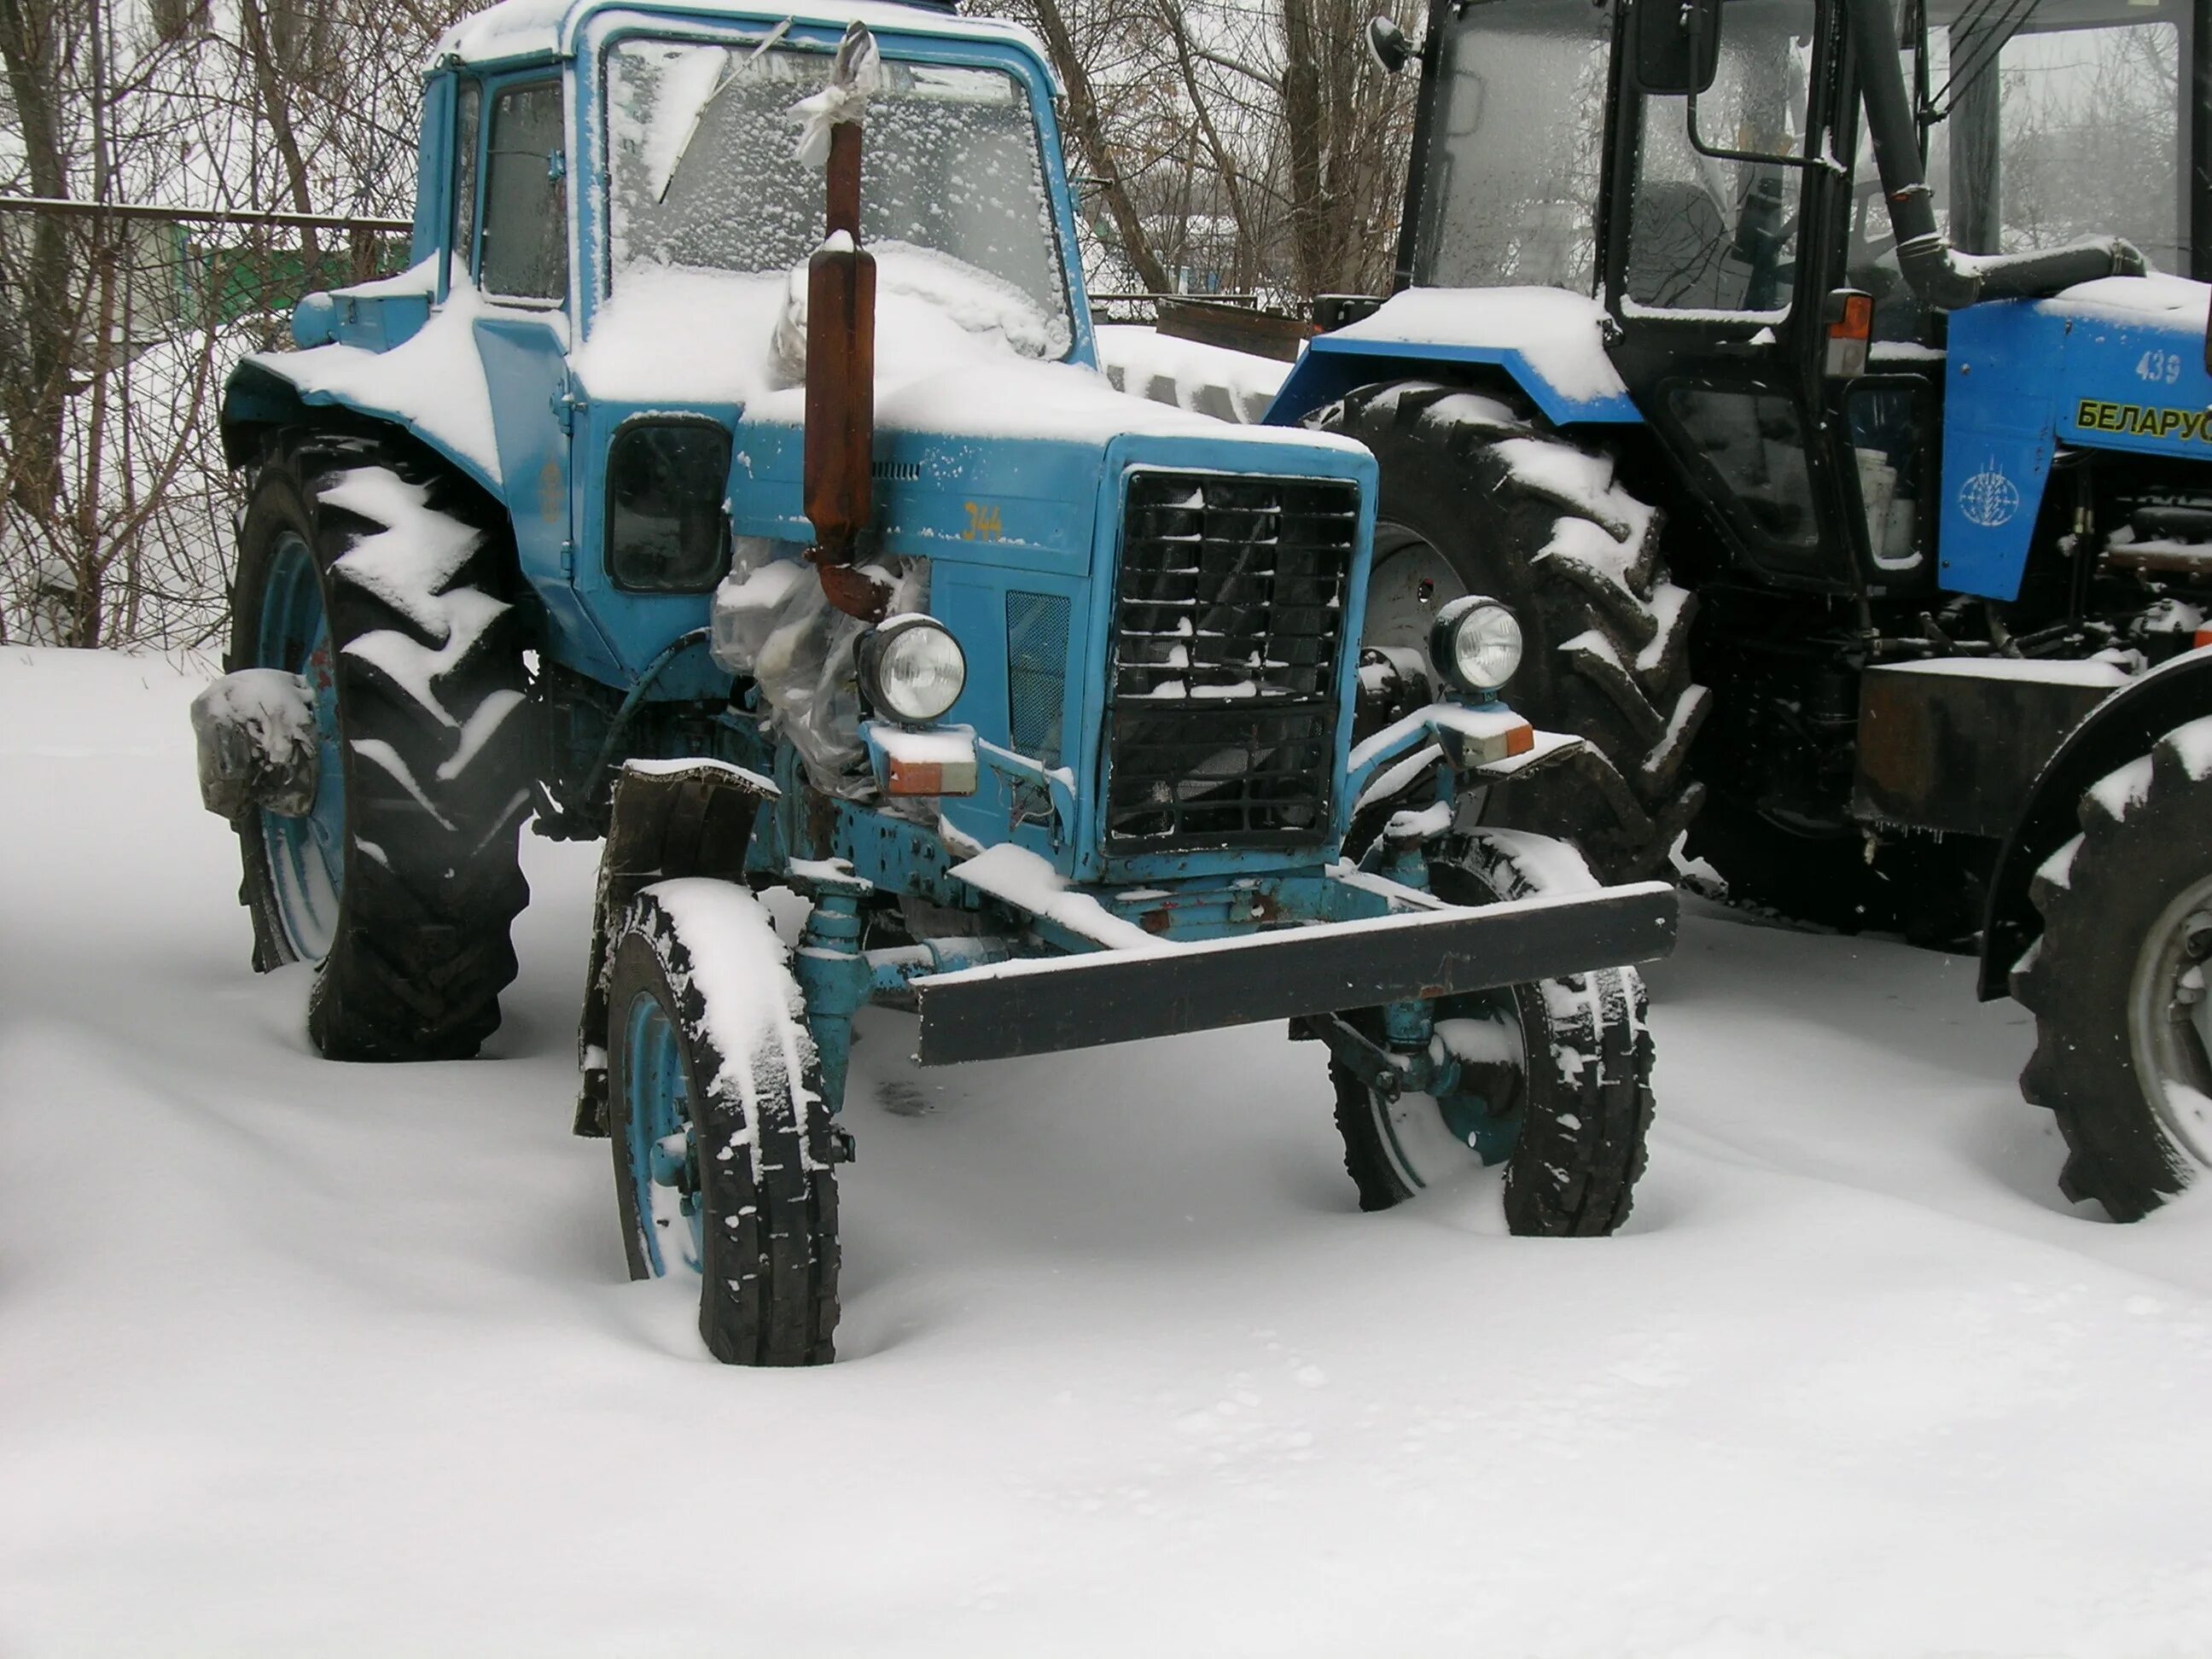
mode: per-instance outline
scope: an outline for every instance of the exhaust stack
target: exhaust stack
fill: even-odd
[[[891,597],[889,588],[855,568],[859,538],[872,517],[875,294],[875,262],[860,245],[860,182],[865,101],[880,82],[880,58],[871,32],[855,21],[838,46],[830,86],[796,106],[806,126],[799,143],[800,158],[827,167],[825,239],[809,260],[803,484],[804,507],[817,538],[810,553],[828,599],[837,610],[866,621],[881,620]]]

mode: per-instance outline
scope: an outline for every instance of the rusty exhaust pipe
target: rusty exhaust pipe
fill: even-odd
[[[815,546],[809,551],[827,598],[837,610],[867,622],[879,621],[888,610],[891,590],[855,568],[860,535],[872,518],[876,273],[872,258],[859,243],[864,104],[878,73],[878,51],[869,29],[855,21],[840,42],[829,88],[801,104],[811,129],[801,143],[802,155],[820,142],[817,124],[827,125],[826,234],[809,261],[803,472],[804,511],[815,532]]]

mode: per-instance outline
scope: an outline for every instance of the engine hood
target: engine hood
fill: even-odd
[[[1372,459],[1349,440],[1293,429],[1238,426],[1115,391],[1099,371],[1081,366],[1007,358],[942,367],[907,380],[878,379],[874,453],[875,524],[883,552],[910,557],[963,556],[995,563],[1029,562],[1068,569],[1088,565],[1104,478],[1136,465],[1282,475],[1372,478]],[[804,542],[811,537],[801,509],[803,392],[770,392],[744,408],[732,457],[729,500],[736,533]]]

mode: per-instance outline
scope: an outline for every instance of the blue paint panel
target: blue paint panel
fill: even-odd
[[[410,265],[431,258],[442,247],[451,215],[451,133],[453,117],[456,79],[451,73],[430,76],[425,82],[418,147],[417,186],[410,245]]]
[[[1626,393],[1584,399],[1565,393],[1538,371],[1518,349],[1372,341],[1324,334],[1313,338],[1287,378],[1265,419],[1267,425],[1296,426],[1305,415],[1358,386],[1379,381],[1435,375],[1440,368],[1480,365],[1501,368],[1553,425],[1640,423],[1643,416]]]
[[[1946,588],[2006,600],[2019,592],[2057,446],[2116,450],[2212,462],[2212,378],[2204,372],[2203,324],[2180,313],[2124,313],[2060,300],[1995,301],[1954,313],[1950,319],[1941,525],[1941,570]]]
[[[513,314],[478,318],[473,329],[493,407],[505,500],[511,517],[520,569],[544,607],[554,652],[566,665],[611,684],[623,684],[621,657],[601,631],[572,584],[570,437],[565,424],[569,380],[557,319]]]

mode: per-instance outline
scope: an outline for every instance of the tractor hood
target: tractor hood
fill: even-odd
[[[874,417],[875,528],[884,552],[921,557],[987,546],[995,560],[1088,558],[1102,462],[1110,445],[1139,445],[1149,464],[1348,477],[1366,463],[1365,451],[1346,440],[1296,429],[1244,427],[1121,392],[1083,358],[1087,347],[1022,296],[896,243],[874,243],[878,275]],[[585,395],[605,405],[736,410],[730,498],[734,533],[805,544],[812,538],[801,503],[805,289],[793,278],[671,270],[633,275],[599,312],[572,364]]]
[[[1372,465],[1358,445],[1326,434],[1231,424],[1115,391],[1097,370],[1071,364],[1011,360],[948,368],[901,383],[878,382],[874,456],[876,524],[884,553],[915,557],[965,556],[997,563],[1030,562],[1078,572],[1089,563],[1103,474],[1134,464],[1284,475],[1358,476]],[[798,391],[774,392],[744,407],[732,464],[729,496],[734,532],[804,543],[811,535],[800,506],[804,404]]]

